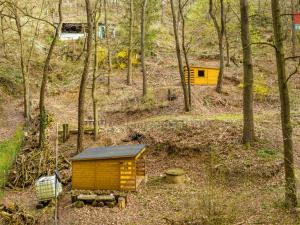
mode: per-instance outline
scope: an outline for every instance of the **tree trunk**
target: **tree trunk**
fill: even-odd
[[[181,5],[181,0],[179,0],[179,11],[181,19],[182,31],[182,48],[185,60],[187,70],[188,74],[188,90],[189,108],[189,112],[192,108],[192,103],[191,86],[191,73],[189,60],[188,56],[188,52],[185,45],[185,20],[183,12],[182,3]]]
[[[296,53],[296,46],[297,38],[294,27],[294,17],[292,14],[292,35],[291,40],[292,38],[291,42],[292,40],[292,56],[295,57]],[[295,4],[294,0],[291,0],[291,11],[293,15],[295,12]]]
[[[224,6],[224,1],[222,0],[220,0],[221,8],[221,30],[219,38],[219,42],[220,60],[220,71],[218,79],[218,81],[216,89],[217,92],[220,93],[222,92],[223,83],[224,73],[224,39],[225,23]]]
[[[92,16],[90,0],[85,0],[87,17],[88,32],[87,39],[87,51],[85,59],[84,67],[81,80],[79,96],[78,113],[78,128],[77,147],[77,151],[79,152],[83,150],[84,126],[85,106],[85,99],[86,85],[88,77],[91,58],[92,47],[93,35],[93,29]]]
[[[98,119],[99,121],[98,114],[98,100],[96,94],[96,88],[97,90],[96,84],[98,72],[98,53],[97,55],[98,49],[98,27],[99,19],[101,16],[101,12],[100,10],[100,15],[97,14],[97,8],[95,9],[94,22],[94,58],[93,73],[92,88],[92,92],[93,110],[93,114],[94,122],[93,120],[94,134],[94,141],[96,141],[97,140],[99,128],[98,127]],[[100,8],[101,6],[101,1],[100,3]]]
[[[285,198],[286,206],[290,209],[294,210],[297,205],[296,185],[294,169],[293,148],[293,132],[291,123],[290,108],[290,103],[289,92],[287,82],[286,70],[285,65],[285,59],[283,41],[284,40],[282,32],[281,16],[279,0],[271,0],[272,10],[273,24],[276,52],[277,69],[278,77],[278,83],[280,96],[281,108],[281,118],[283,139],[284,151],[285,183]]]
[[[214,23],[215,28],[218,35],[219,46],[220,60],[220,70],[218,78],[218,82],[217,84],[216,91],[219,93],[221,93],[223,84],[224,72],[224,43],[225,23],[224,4],[224,0],[220,0],[221,11],[220,14],[221,25],[219,26],[217,19],[213,12],[213,0],[210,0],[209,3],[209,13]]]
[[[253,107],[253,73],[252,54],[251,43],[249,29],[249,9],[248,0],[240,0],[241,24],[241,36],[243,51],[243,55],[244,77],[243,102],[243,116],[244,120],[243,133],[243,144],[249,144],[254,141],[254,130]]]
[[[184,75],[183,64],[181,56],[180,42],[179,39],[178,28],[178,24],[176,18],[176,14],[173,0],[170,0],[172,15],[173,21],[174,37],[175,35],[176,52],[177,56],[179,73],[181,78],[181,82],[183,91],[184,99],[185,110],[186,112],[190,111],[189,104],[188,94],[186,84]]]
[[[1,34],[2,38],[2,47],[5,59],[6,58],[8,58],[6,47],[5,33],[4,30],[4,16],[1,16],[0,19]],[[0,13],[1,15],[1,11]]]
[[[165,21],[164,22],[165,16],[165,0],[161,0],[161,24],[164,25]]]
[[[16,7],[14,10],[15,10],[14,15],[15,13],[15,20],[18,34],[19,38],[20,58],[20,62],[22,77],[23,81],[23,85],[24,107],[24,114],[26,126],[29,126],[30,120],[30,109],[29,90],[29,79],[28,74],[26,71],[25,61],[24,52],[23,39],[23,35],[21,23],[20,18],[18,14]]]
[[[39,105],[40,115],[39,136],[39,144],[40,148],[44,148],[45,138],[45,132],[47,121],[47,113],[45,107],[45,95],[47,82],[49,71],[50,61],[53,54],[54,49],[59,36],[59,33],[62,26],[62,0],[59,0],[58,8],[59,18],[59,24],[56,30],[55,35],[50,46],[47,57],[46,58],[43,71],[43,75],[42,82],[40,90],[40,96]]]
[[[224,34],[225,38],[226,52],[226,62],[227,60],[226,65],[228,67],[230,67],[230,48],[228,35],[227,30],[227,25],[225,25],[225,30]]]
[[[132,63],[133,41],[133,13],[134,15],[133,8],[133,0],[130,0],[130,19],[129,36],[129,40],[128,57],[128,68],[127,81],[127,85],[131,85],[132,83]]]
[[[111,77],[112,67],[111,58],[110,41],[110,32],[108,22],[107,2],[107,0],[104,0],[104,4],[105,18],[105,33],[106,43],[108,54],[107,58],[108,60],[108,77],[107,84],[108,88],[107,93],[109,96],[111,92]]]
[[[148,0],[143,0],[142,10],[141,15],[141,63],[143,78],[143,96],[146,96],[147,94],[148,89],[147,86],[147,76],[145,66],[145,17],[147,6]]]

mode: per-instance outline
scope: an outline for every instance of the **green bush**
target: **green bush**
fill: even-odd
[[[276,151],[274,149],[262,148],[260,149],[258,149],[257,152],[258,157],[265,159],[272,159],[276,157]]]
[[[13,137],[0,143],[0,182],[1,188],[5,186],[7,172],[11,167],[21,146],[23,138],[23,132],[22,127],[17,127],[16,131]]]

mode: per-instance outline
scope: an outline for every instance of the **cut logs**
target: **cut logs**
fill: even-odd
[[[168,183],[175,184],[179,184],[184,183],[185,179],[185,174],[186,174],[184,170],[179,168],[173,168],[166,171],[166,180]]]
[[[39,122],[38,117],[35,117],[32,122],[32,126],[25,138],[23,144],[14,164],[12,168],[8,177],[8,185],[12,187],[19,187],[23,188],[34,184],[36,180],[42,176],[46,176],[52,174],[55,169],[55,149],[50,145],[49,130],[50,127],[48,125],[46,132],[46,142],[45,146],[41,149],[38,145],[38,135]],[[58,171],[67,171],[70,167],[70,163],[65,156],[61,153],[59,153],[58,158]],[[63,184],[67,183],[70,179],[70,175],[64,177],[62,182]]]
[[[83,194],[75,195],[77,194],[72,194],[71,198],[73,203],[74,203],[74,207],[79,208],[83,207],[85,205],[91,205],[94,207],[102,207],[106,206],[110,208],[117,206],[122,209],[126,207],[126,196],[120,195],[115,195],[111,194],[109,195],[103,194],[97,195],[99,194]]]
[[[4,224],[8,224],[21,225],[25,224],[28,225],[32,225],[37,224],[37,222],[34,216],[30,214],[19,206],[18,204],[12,203],[11,204],[5,205],[1,205],[0,208],[0,216],[2,220],[1,219],[0,221],[4,222]]]

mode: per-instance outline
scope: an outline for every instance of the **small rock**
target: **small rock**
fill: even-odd
[[[113,208],[116,204],[116,201],[109,201],[111,202],[106,202],[106,204],[109,208]]]
[[[104,207],[105,206],[104,202],[100,201],[99,203],[98,201],[98,207]]]
[[[74,207],[79,208],[85,207],[84,206],[84,202],[82,201],[76,201],[74,205]]]
[[[40,209],[44,208],[44,205],[42,203],[38,203],[36,206],[36,209]]]
[[[95,199],[92,203],[93,208],[94,207],[98,207],[98,203]]]

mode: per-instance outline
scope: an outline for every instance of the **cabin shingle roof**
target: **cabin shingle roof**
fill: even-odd
[[[142,152],[145,147],[145,145],[141,144],[139,145],[132,145],[118,146],[104,147],[100,147],[90,148],[88,149],[70,159],[73,161],[90,160],[99,159],[120,158],[126,158],[135,157],[141,152]]]

